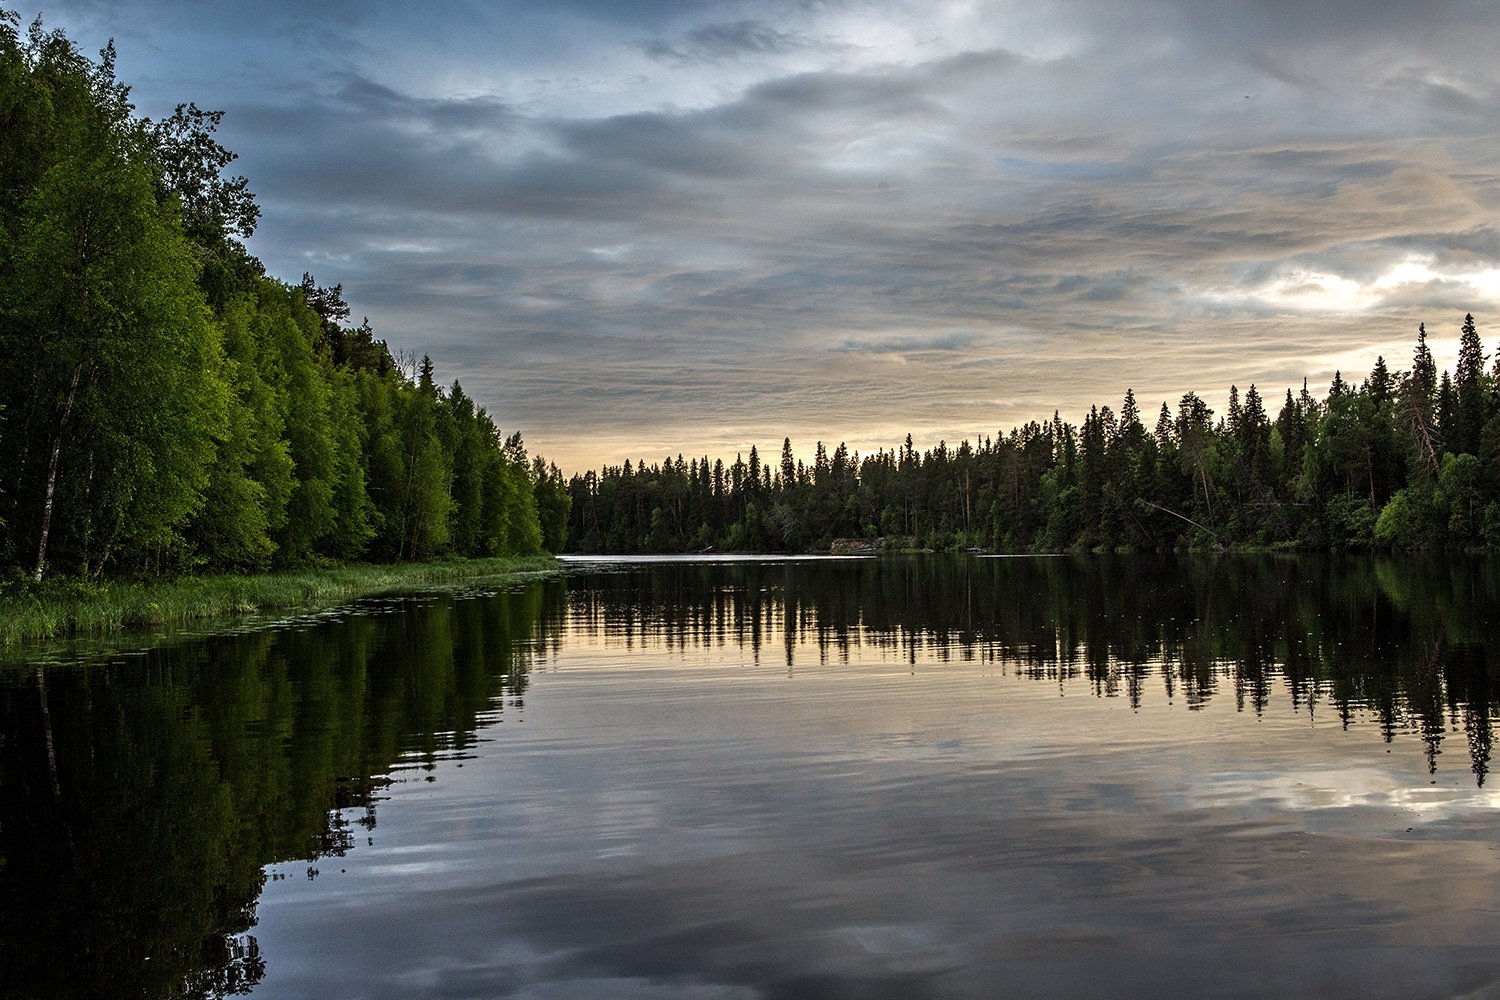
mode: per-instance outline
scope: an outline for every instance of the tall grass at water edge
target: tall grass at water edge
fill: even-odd
[[[0,589],[0,648],[68,636],[101,636],[132,629],[171,627],[204,620],[276,610],[328,608],[366,596],[514,580],[560,572],[560,564],[549,557],[538,556],[377,565],[349,564],[261,574],[194,576],[142,581],[109,581],[95,584],[72,581],[46,582],[39,586],[17,583]]]

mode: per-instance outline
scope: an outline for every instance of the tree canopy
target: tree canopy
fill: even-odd
[[[91,578],[117,573],[265,567],[326,559],[407,559],[534,552],[563,540],[569,499],[556,468],[528,459],[518,433],[506,434],[461,391],[435,387],[429,358],[420,373],[403,369],[366,322],[350,328],[341,285],[324,288],[309,273],[295,286],[270,277],[244,246],[260,215],[246,178],[223,173],[236,157],[214,138],[222,113],[183,103],[163,122],[138,117],[115,73],[113,46],[89,60],[63,34],[34,22],[22,33],[16,13],[0,8],[0,289],[0,346],[10,371],[0,383],[0,563],[39,582],[48,572]]]

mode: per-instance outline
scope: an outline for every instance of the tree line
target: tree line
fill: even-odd
[[[39,19],[22,32],[16,13],[0,8],[0,341],[7,372],[0,384],[0,575],[41,581],[47,573],[94,579],[113,573],[259,569],[325,559],[389,560],[532,553],[561,547],[569,502],[560,471],[527,454],[518,432],[507,435],[457,384],[437,386],[431,360],[397,357],[366,322],[352,327],[340,285],[321,287],[310,274],[295,285],[272,278],[244,246],[260,215],[246,178],[225,176],[234,155],[214,139],[221,115],[186,103],[162,121],[138,116],[116,75],[113,45],[90,60],[60,31],[45,31]]]
[[[1109,406],[1093,406],[1078,425],[1055,416],[973,442],[918,451],[908,434],[903,445],[864,456],[818,442],[811,466],[795,458],[790,440],[784,439],[778,462],[765,462],[755,446],[732,462],[668,457],[658,464],[628,462],[571,477],[570,545],[582,552],[824,551],[844,540],[889,546],[1002,550],[1166,550],[1215,547],[1340,548],[1500,547],[1500,362],[1489,372],[1474,318],[1462,322],[1456,369],[1439,374],[1423,326],[1419,326],[1410,369],[1393,372],[1381,356],[1363,383],[1352,386],[1337,372],[1325,397],[1289,390],[1274,417],[1256,386],[1229,389],[1227,411],[1218,417],[1194,391],[1186,392],[1174,410],[1164,401],[1152,425],[1128,389],[1117,413]]]

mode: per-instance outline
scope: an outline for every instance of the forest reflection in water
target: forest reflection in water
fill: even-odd
[[[364,602],[346,615],[311,617],[289,627],[170,642],[125,655],[65,663],[5,665],[0,685],[0,995],[20,997],[215,997],[245,992],[263,977],[266,963],[250,930],[269,864],[305,860],[309,874],[366,840],[377,824],[376,805],[394,782],[471,751],[483,728],[523,703],[527,663],[548,601],[561,602],[563,589],[556,585],[462,600],[443,598]]]
[[[1415,749],[1423,785],[1460,774],[1473,793],[1484,789],[1492,753],[1500,566],[1495,560],[1239,557],[590,562],[514,591],[379,602],[283,628],[176,641],[79,663],[13,663],[0,676],[0,996],[285,996],[342,982],[350,995],[519,995],[550,982],[586,996],[604,968],[618,996],[622,975],[730,995],[899,995],[978,996],[988,974],[1090,996],[1053,962],[1076,957],[1055,939],[1049,961],[1026,930],[994,917],[983,947],[946,925],[1004,897],[1071,934],[1130,925],[1143,961],[1175,946],[1212,961],[1219,946],[1162,917],[1163,908],[1248,907],[1251,937],[1288,904],[1249,869],[1307,866],[1299,840],[1265,839],[1262,828],[1182,817],[1182,796],[1139,768],[1204,769],[1213,781],[1173,778],[1214,809],[1282,795],[1303,752],[1291,727],[1256,732],[1279,747],[1257,763],[1212,758],[1222,712],[1370,731],[1375,743]],[[1496,846],[1473,833],[1489,798],[1438,788],[1433,802],[1458,803],[1421,843],[1350,853],[1303,874],[1330,901],[1382,863],[1418,857],[1436,886],[1491,872]],[[503,956],[465,993],[438,957],[429,979],[379,987],[402,952],[357,943],[427,933]],[[1028,732],[1057,759],[1008,764],[975,730],[998,725]],[[872,678],[904,672],[1012,678],[1007,687],[885,689]],[[1327,777],[1324,797],[1361,782],[1368,763],[1323,757],[1305,762]],[[1466,952],[1434,958],[1459,983],[1500,982],[1500,970]],[[1095,900],[1099,883],[1138,869],[1154,876],[1134,904]],[[976,896],[946,918],[926,911],[916,879]],[[402,875],[390,859],[343,889],[384,849],[455,859]],[[1394,905],[1382,896],[1328,914],[1362,924]],[[1059,693],[1130,709],[1107,716],[1056,703]],[[816,943],[831,934],[867,964],[842,966]],[[1464,949],[1477,929],[1447,915],[1445,947]],[[1169,820],[1203,840],[1192,849],[1162,839]],[[722,923],[736,942],[680,940]],[[641,924],[660,920],[663,939],[642,952]],[[784,681],[829,674],[824,692]],[[537,954],[577,953],[566,971]],[[1046,845],[1066,841],[1075,855],[1061,863]],[[1094,813],[1121,827],[1110,834],[1083,818]],[[698,686],[699,676],[734,680],[717,691]],[[769,928],[754,912],[781,913],[785,927]],[[609,899],[635,914],[612,924]],[[1005,870],[1004,888],[975,889]]]
[[[755,659],[778,658],[790,669],[844,662],[873,651],[910,662],[991,661],[1018,675],[1066,686],[1083,683],[1096,696],[1125,698],[1134,709],[1153,696],[1199,708],[1215,697],[1233,697],[1237,710],[1264,711],[1277,678],[1295,710],[1336,712],[1346,724],[1365,713],[1389,739],[1406,732],[1421,737],[1433,772],[1446,736],[1467,734],[1470,766],[1480,786],[1488,774],[1493,742],[1492,720],[1500,693],[1488,671],[1500,653],[1500,561],[1486,558],[1249,556],[1181,558],[1134,556],[845,559],[801,562],[629,559],[579,562],[602,571],[570,593],[568,629],[623,644],[673,649],[746,648]]]

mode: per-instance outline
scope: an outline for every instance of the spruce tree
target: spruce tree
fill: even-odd
[[[1366,390],[1377,407],[1383,407],[1392,398],[1394,380],[1388,369],[1384,357],[1379,355],[1366,382]]]
[[[1434,412],[1434,397],[1437,386],[1436,364],[1426,343],[1425,324],[1419,324],[1417,342],[1414,352],[1412,369],[1403,384],[1401,392],[1402,422],[1408,430],[1409,453],[1414,470],[1422,470],[1423,475],[1435,480],[1439,470],[1438,430]]]
[[[1484,358],[1482,346],[1472,314],[1467,314],[1461,329],[1459,349],[1454,375],[1454,409],[1455,425],[1451,433],[1447,435],[1450,449],[1456,453],[1478,454],[1481,433],[1487,417],[1486,388],[1484,384]]]

